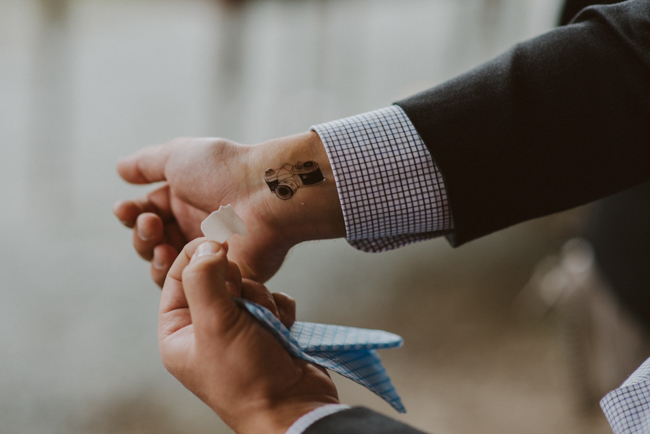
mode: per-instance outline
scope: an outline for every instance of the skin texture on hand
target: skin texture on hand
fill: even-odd
[[[338,402],[336,388],[324,369],[290,356],[273,336],[247,312],[234,302],[226,285],[237,273],[231,273],[225,248],[217,243],[198,239],[188,244],[179,255],[170,270],[162,292],[159,317],[159,347],[164,365],[180,382],[209,406],[232,428],[239,434],[258,433],[284,433],[299,417],[320,406]],[[284,321],[292,322],[291,315],[295,318],[295,306],[282,297],[274,299],[261,284],[250,286],[241,281],[242,295],[254,301],[262,300],[268,305],[277,304],[276,315],[283,311],[293,311]]]
[[[345,236],[343,217],[330,164],[322,143],[316,133],[310,132],[246,147],[221,139],[177,139],[164,145],[149,147],[119,161],[117,167],[122,178],[130,183],[145,184],[163,181],[163,185],[141,199],[117,201],[113,209],[116,216],[128,227],[133,228],[133,246],[144,259],[152,261],[151,276],[161,287],[168,270],[181,248],[188,242],[201,236],[200,222],[222,205],[230,204],[248,226],[249,237],[234,236],[230,240],[230,258],[239,264],[243,276],[261,282],[268,280],[280,267],[289,249],[302,241],[340,237]],[[299,189],[291,199],[284,201],[277,198],[263,180],[265,170],[270,167],[278,167],[285,163],[295,164],[299,161],[317,161],[326,179],[322,184]]]

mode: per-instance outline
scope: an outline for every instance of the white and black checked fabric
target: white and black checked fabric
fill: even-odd
[[[323,418],[340,411],[346,410],[351,408],[350,406],[342,404],[328,404],[320,407],[304,415],[293,423],[291,427],[287,430],[285,434],[301,434],[314,423]]]
[[[454,228],[453,222],[442,177],[424,143],[400,106],[393,106],[312,127],[319,135],[325,146],[333,171],[345,221],[347,241],[354,247],[364,251],[375,252],[385,251],[452,232]]]
[[[615,434],[635,434],[650,433],[650,359],[648,359],[622,384],[620,388],[616,389],[605,396],[600,403],[602,409],[609,422],[611,427]]]

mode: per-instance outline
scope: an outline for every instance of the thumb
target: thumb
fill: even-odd
[[[204,336],[212,336],[216,333],[229,329],[235,322],[241,312],[226,288],[226,280],[228,273],[228,261],[225,250],[221,244],[211,241],[206,241],[198,246],[188,266],[182,272],[182,284],[189,307],[191,318],[197,338]]]

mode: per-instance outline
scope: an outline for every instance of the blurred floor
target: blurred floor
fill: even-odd
[[[554,24],[559,4],[554,0],[353,0],[256,1],[243,8],[224,11],[213,1],[0,0],[0,199],[1,203],[0,298],[0,434],[230,432],[214,415],[165,372],[158,357],[156,339],[158,291],[148,278],[148,268],[130,248],[130,233],[121,227],[110,212],[113,201],[147,191],[121,183],[114,172],[114,160],[144,146],[183,136],[221,135],[247,144],[301,131],[316,123],[388,105],[396,99],[445,80],[498,54],[511,44],[547,30]],[[539,258],[558,247],[572,229],[574,214],[565,214],[526,224],[454,250],[440,239],[380,255],[361,254],[342,241],[310,243],[294,248],[283,270],[268,285],[273,291],[286,291],[298,299],[299,319],[385,329],[405,336],[405,348],[382,354],[409,411],[401,420],[438,434],[483,433],[588,433],[609,432],[600,414],[580,414],[574,409],[552,317],[540,322],[520,321],[512,311],[512,302]],[[343,402],[366,405],[395,416],[387,405],[357,385],[337,380]]]

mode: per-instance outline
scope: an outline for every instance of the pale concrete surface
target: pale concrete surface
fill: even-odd
[[[156,341],[157,288],[149,281],[147,267],[130,248],[130,235],[110,214],[113,201],[147,191],[120,183],[113,166],[116,159],[145,146],[180,136],[220,135],[248,144],[301,131],[316,123],[388,105],[397,98],[441,82],[497,54],[512,44],[551,28],[559,6],[556,0],[454,0],[256,1],[239,11],[225,13],[212,1],[0,0],[0,195],[1,211],[0,290],[0,434],[230,432],[213,414],[166,373],[159,360]],[[517,321],[511,310],[512,300],[526,281],[536,260],[559,245],[566,215],[514,228],[454,251],[441,239],[380,255],[362,254],[341,241],[311,243],[297,247],[268,287],[290,293],[299,301],[299,319],[386,329],[405,336],[405,348],[384,353],[385,362],[410,413],[399,418],[435,433],[581,433],[608,432],[602,416],[578,414],[572,404],[552,318],[539,323]],[[357,385],[337,380],[343,402],[366,405],[395,416],[388,406]]]

